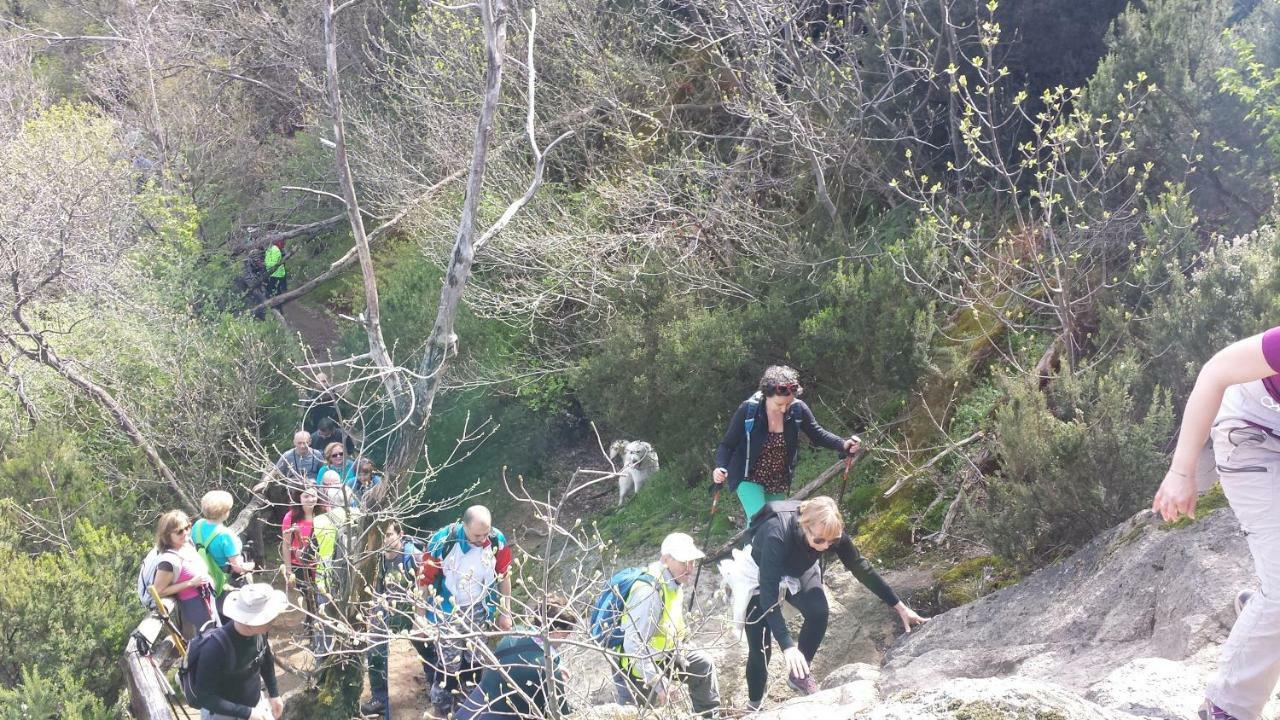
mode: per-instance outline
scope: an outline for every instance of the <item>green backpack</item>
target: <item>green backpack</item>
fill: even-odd
[[[226,585],[228,577],[226,570],[215,562],[209,553],[208,546],[221,535],[229,531],[224,527],[202,519],[195,522],[191,532],[191,540],[195,546],[199,555],[204,561],[208,570],[215,594],[220,594]],[[208,531],[212,526],[213,532]]]

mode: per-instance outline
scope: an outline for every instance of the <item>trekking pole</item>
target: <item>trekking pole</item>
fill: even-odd
[[[181,632],[173,622],[171,616],[154,585],[149,585],[148,590],[156,606],[156,611],[164,626],[169,633],[172,641],[181,658],[186,656],[186,646]]]
[[[715,484],[712,491],[712,499],[709,517],[702,539],[702,547],[706,547],[709,540],[721,490],[723,486],[722,484]],[[700,576],[704,564],[700,561],[695,576],[695,581],[690,591],[689,604],[689,610],[692,610]]]
[[[848,454],[844,460],[844,467],[840,491],[838,496],[837,505],[837,511],[841,508],[843,503],[843,499],[847,487],[850,470],[856,455],[861,452],[861,447],[857,452]],[[825,552],[820,559],[820,569],[824,574],[827,560]]]

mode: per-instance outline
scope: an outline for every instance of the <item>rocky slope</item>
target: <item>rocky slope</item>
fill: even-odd
[[[818,717],[887,720],[933,718],[952,720],[1040,720],[1149,718],[1192,719],[1214,668],[1219,646],[1231,629],[1235,593],[1256,583],[1242,532],[1229,510],[1217,510],[1184,527],[1166,529],[1149,513],[1142,513],[1099,538],[1066,561],[1041,570],[1020,583],[938,617],[891,648],[882,667],[852,666],[831,673],[822,695],[790,701],[760,716],[769,720]],[[1280,718],[1280,703],[1273,702],[1263,718]]]

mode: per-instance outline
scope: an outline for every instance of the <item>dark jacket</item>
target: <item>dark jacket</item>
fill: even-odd
[[[794,645],[783,616],[779,601],[779,585],[783,577],[802,579],[808,574],[815,585],[820,584],[820,577],[814,570],[822,553],[812,548],[806,540],[799,521],[799,501],[777,501],[767,503],[760,513],[760,518],[773,514],[757,526],[751,538],[752,557],[759,569],[759,604],[762,609],[769,608],[765,616],[765,621],[773,636],[784,650]],[[855,547],[846,532],[826,552],[835,552],[845,567],[866,587],[890,607],[895,605],[900,601],[894,592]]]
[[[763,399],[756,405],[756,417],[750,439],[750,455],[752,467],[746,468],[747,449],[745,421],[750,401],[743,401],[735,412],[716,452],[715,467],[725,469],[728,474],[727,482],[730,490],[735,490],[740,482],[749,477],[759,457],[769,431],[766,406],[767,399]],[[797,457],[799,432],[803,431],[813,444],[843,452],[845,439],[826,430],[817,423],[812,412],[804,402],[797,399],[790,406],[784,416],[783,431],[786,444],[787,461],[786,470],[788,483],[792,480]]]
[[[455,720],[489,720],[544,717],[549,715],[546,706],[549,698],[544,680],[546,654],[541,645],[530,637],[508,638],[502,639],[494,653],[502,669],[485,669],[479,683],[463,701],[455,715]],[[557,678],[556,693],[561,716],[571,713],[563,684]],[[553,660],[553,668],[559,664]]]
[[[239,634],[231,622],[208,631],[223,634],[229,643],[226,649],[214,636],[201,643],[193,685],[198,698],[197,707],[208,710],[212,713],[248,719],[259,701],[264,685],[269,697],[279,696],[276,678],[274,660],[270,645],[265,635],[247,637]]]

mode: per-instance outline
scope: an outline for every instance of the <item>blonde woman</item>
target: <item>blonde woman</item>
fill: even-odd
[[[160,516],[155,529],[156,550],[159,554],[153,585],[161,597],[176,596],[177,604],[183,623],[188,627],[198,630],[214,617],[212,584],[204,563],[189,540],[192,524],[186,513],[180,510],[172,510]]]
[[[227,584],[231,578],[238,578],[253,570],[255,566],[252,560],[244,558],[242,542],[238,534],[224,524],[230,514],[234,501],[230,493],[220,490],[207,492],[201,499],[202,518],[193,523],[190,534],[191,541],[207,558],[206,566],[213,585],[217,606],[220,610],[227,591]]]
[[[905,631],[927,620],[902,602],[857,550],[844,530],[844,522],[833,499],[822,496],[806,501],[781,501],[768,503],[757,517],[751,545],[751,555],[759,570],[759,593],[747,606],[748,659],[746,666],[748,689],[748,710],[758,710],[765,694],[771,635],[783,650],[789,687],[804,695],[814,694],[819,689],[808,669],[826,632],[829,609],[822,581],[819,560],[823,553],[834,551],[846,568],[866,587],[898,613]],[[794,640],[786,626],[781,608],[782,592],[779,587],[785,583],[788,588],[786,601],[801,612],[803,623],[798,638]]]

